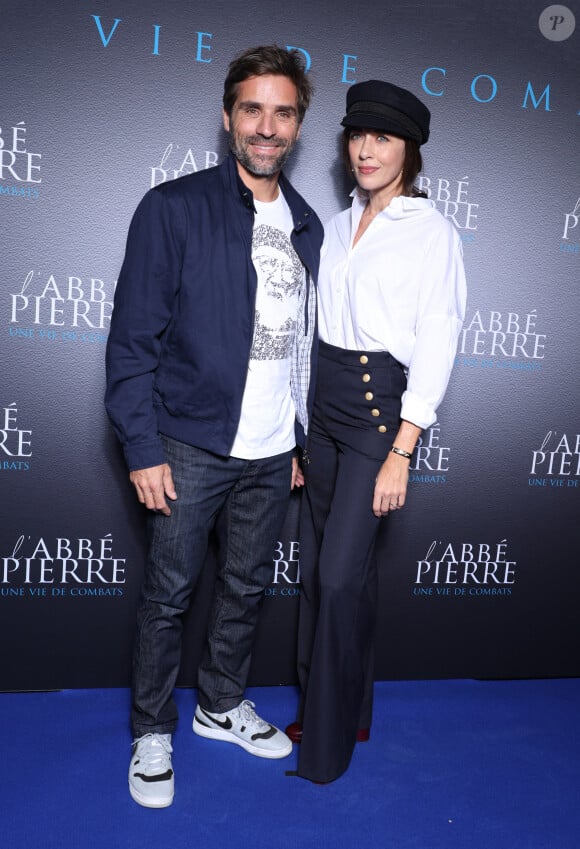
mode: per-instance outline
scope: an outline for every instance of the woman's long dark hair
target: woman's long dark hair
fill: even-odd
[[[419,146],[414,140],[409,139],[405,139],[405,153],[402,173],[403,191],[403,195],[413,197],[427,197],[426,193],[419,190],[415,185],[415,181],[422,169],[423,165],[422,157]],[[349,145],[350,134],[354,128],[345,127],[342,136],[342,154],[345,165],[350,176],[352,177],[352,171],[348,149]]]

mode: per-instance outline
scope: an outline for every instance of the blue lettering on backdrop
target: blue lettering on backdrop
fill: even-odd
[[[211,39],[213,34],[205,32],[197,32],[197,48],[195,61],[202,63],[211,63],[211,58],[204,58],[203,51],[211,51],[211,45],[204,42],[204,37]],[[100,15],[91,15],[95,22],[104,48],[107,48],[111,39],[122,19],[115,18],[114,22],[107,36],[102,24]],[[155,23],[153,26],[154,31],[152,55],[159,56],[159,44],[161,25]]]
[[[473,78],[470,88],[471,94],[473,99],[480,103],[487,103],[492,101],[496,97],[498,90],[498,84],[494,77],[488,74],[478,74]],[[550,84],[547,85],[541,95],[537,98],[530,81],[528,81],[522,107],[527,109],[528,99],[531,99],[534,109],[538,109],[545,98],[545,111],[550,112]],[[435,66],[431,66],[423,71],[421,78],[421,85],[424,91],[429,95],[435,97],[441,97],[446,93],[443,87],[436,90],[432,87],[433,83],[427,77],[434,72],[438,72],[445,78],[447,74],[447,70],[443,68]],[[483,97],[478,91],[478,83],[482,80],[488,80],[492,86],[488,97]]]
[[[152,53],[154,55],[159,55],[159,32],[161,28],[160,25],[154,25],[154,45]]]
[[[198,62],[209,63],[212,61],[210,57],[206,59],[202,58],[202,50],[211,51],[211,45],[203,43],[203,37],[206,36],[210,39],[212,38],[212,33],[198,32],[197,34],[198,38],[198,42],[196,60]]]
[[[527,108],[527,104],[528,96],[530,96],[535,110],[536,110],[545,96],[546,101],[545,111],[551,111],[549,106],[550,88],[548,84],[544,91],[537,100],[530,81],[528,82],[522,108]]]
[[[494,99],[497,93],[497,84],[494,78],[488,75],[480,74],[473,79],[471,86],[471,93],[473,98],[479,102],[484,103],[489,102]],[[476,85],[480,79],[487,79],[491,81],[491,95],[487,99],[479,97],[476,92]]]
[[[434,67],[430,67],[424,71],[421,80],[421,84],[424,91],[431,96],[435,96],[439,97],[443,96],[444,92],[443,90],[437,92],[430,89],[427,85],[427,75],[432,71],[438,71],[444,76],[446,76],[446,70],[442,68]]]
[[[343,65],[341,82],[347,84],[351,84],[356,82],[356,79],[347,77],[348,72],[356,73],[356,65],[349,64],[349,60],[357,60],[358,56],[349,54],[343,54]],[[287,44],[286,49],[289,50],[296,50],[300,52],[304,55],[306,61],[305,70],[309,71],[312,64],[312,59],[310,53],[304,48]]]
[[[108,37],[105,36],[103,28],[101,23],[100,16],[92,15],[92,16],[96,23],[97,27],[99,33],[104,47],[107,47],[118,25],[121,21],[121,19],[115,19],[114,23],[109,33]]]
[[[496,79],[488,74],[477,74],[471,82],[470,89],[472,98],[479,103],[488,103],[494,100],[498,92],[498,85]],[[529,100],[536,111],[545,100],[544,110],[550,113],[550,84],[546,85],[544,91],[537,97],[530,81],[528,80],[522,107],[527,109]],[[440,73],[444,79],[447,75],[447,70],[437,66],[431,66],[423,71],[421,78],[421,86],[425,93],[433,97],[442,97],[445,93],[444,87],[435,90],[429,76],[434,73]],[[342,54],[342,62],[341,83],[350,84],[355,83],[356,63],[358,56],[351,54]],[[211,45],[203,39],[213,39],[213,33],[197,31],[197,46],[195,61],[202,63],[211,63],[211,58],[204,57],[204,52],[211,52]],[[115,18],[110,30],[106,36],[100,15],[91,15],[95,22],[103,47],[107,48],[122,19]],[[312,56],[305,48],[287,44],[287,50],[296,50],[302,53],[305,58],[305,67],[308,72],[312,65]],[[161,25],[153,24],[154,34],[152,55],[158,56]],[[490,84],[490,90],[487,96],[482,96],[480,81],[487,80]]]
[[[310,54],[303,48],[291,45],[287,45],[286,48],[289,51],[295,50],[298,51],[304,55],[306,61],[305,68],[306,72],[310,70],[312,60]]]
[[[353,55],[343,54],[343,70],[341,82],[349,84],[357,81],[354,79],[347,79],[347,72],[349,71],[356,72],[356,66],[348,64],[348,60],[351,59],[355,60],[359,57]]]

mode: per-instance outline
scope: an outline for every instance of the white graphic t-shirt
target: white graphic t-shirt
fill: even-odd
[[[280,191],[278,198],[270,203],[254,201],[257,213],[255,217],[252,246],[252,257],[257,275],[257,288],[254,333],[238,431],[231,452],[232,456],[245,459],[256,459],[275,455],[292,449],[295,445],[294,425],[295,413],[290,386],[291,358],[295,340],[296,324],[305,284],[304,269],[290,241],[293,224],[288,205]]]

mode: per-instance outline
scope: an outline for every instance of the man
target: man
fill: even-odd
[[[192,729],[201,736],[236,743],[257,757],[280,758],[290,754],[292,744],[283,732],[261,719],[244,696],[260,600],[271,578],[274,546],[286,513],[291,488],[304,482],[293,450],[303,442],[311,401],[310,379],[316,321],[315,282],[322,234],[320,220],[280,172],[299,136],[312,91],[299,53],[272,46],[247,50],[231,63],[224,87],[224,127],[229,134],[231,153],[221,165],[154,187],[141,201],[130,227],[125,258],[118,283],[107,351],[107,409],[123,448],[138,500],[148,508],[149,545],[134,646],[132,725],[134,740],[129,776],[130,794],[146,807],[168,807],[174,798],[171,737],[178,719],[172,693],[179,669],[182,618],[205,560],[210,532],[215,528],[219,537],[218,578],[205,651],[198,672],[198,700]],[[267,319],[272,292],[277,300],[273,329]],[[272,277],[282,280],[273,290]]]

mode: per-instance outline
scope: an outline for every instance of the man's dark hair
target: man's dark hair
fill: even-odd
[[[267,75],[275,75],[287,77],[295,84],[297,92],[298,122],[302,123],[306,110],[309,105],[313,91],[313,87],[307,76],[305,66],[305,60],[301,52],[297,50],[287,50],[274,45],[246,49],[230,63],[224,85],[223,106],[226,113],[231,117],[233,108],[237,95],[238,84],[251,77]]]

